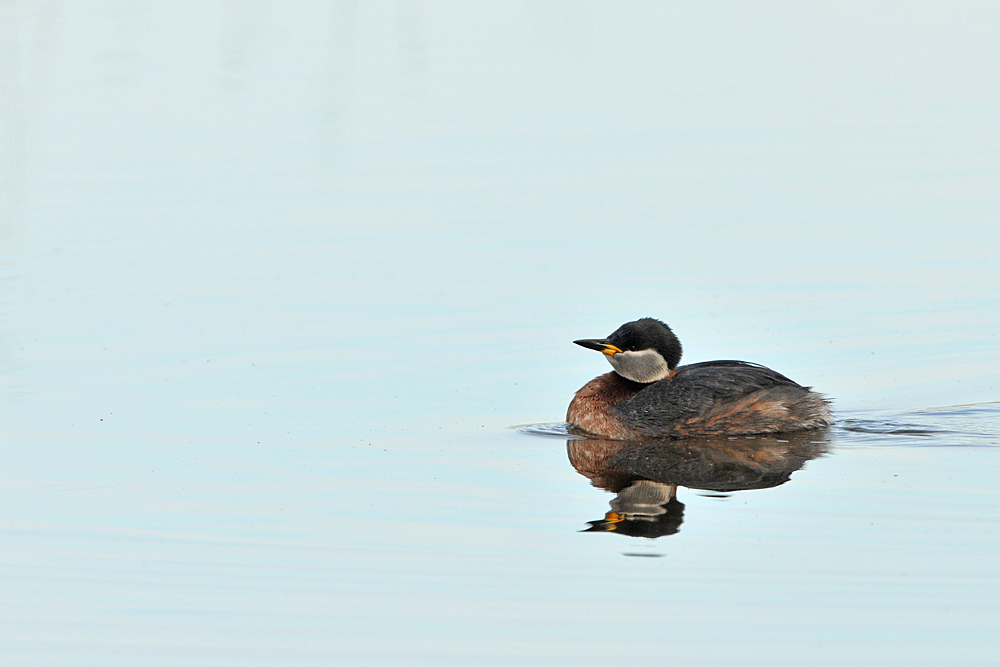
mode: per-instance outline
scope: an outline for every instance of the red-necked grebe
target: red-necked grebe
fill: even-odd
[[[756,364],[732,360],[704,362],[678,367],[682,351],[680,342],[667,325],[656,319],[644,318],[623,325],[605,339],[574,340],[578,345],[604,353],[615,370],[591,381],[577,392],[568,409],[567,420],[571,425],[589,434],[620,440],[770,433],[822,428],[833,423],[829,404],[822,396],[774,371]]]

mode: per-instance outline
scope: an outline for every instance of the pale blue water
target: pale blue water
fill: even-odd
[[[389,4],[233,2],[203,4],[10,2],[0,5],[0,175],[0,653],[3,665],[601,664],[665,659],[695,665],[990,665],[998,660],[1000,500],[993,478],[1000,465],[1000,68],[1000,11],[990,3],[808,6],[508,4],[486,7],[401,1]],[[763,363],[834,398],[840,420],[781,485],[753,490],[675,489],[683,520],[658,539],[582,531],[607,515],[615,496],[576,471],[560,424],[573,391],[609,366],[571,340],[606,335],[624,321],[649,315],[667,320],[684,342],[686,362],[734,357]],[[518,427],[545,423],[544,437]]]

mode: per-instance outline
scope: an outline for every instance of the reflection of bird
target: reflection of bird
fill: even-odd
[[[567,441],[567,453],[573,467],[598,487],[617,493],[639,479],[646,479],[669,485],[722,492],[769,488],[783,484],[808,461],[822,455],[827,449],[828,439],[826,433],[813,431],[772,435],[713,437],[694,439],[649,439],[642,441],[624,441],[604,439],[575,439]]]
[[[648,480],[637,480],[621,491],[611,502],[611,511],[607,512],[602,520],[588,522],[590,526],[582,532],[615,532],[630,536],[654,538],[677,533],[683,520],[684,504],[676,499],[676,485],[668,485]]]
[[[667,438],[783,432],[821,428],[833,424],[829,404],[822,396],[763,366],[739,361],[712,361],[677,367],[681,357],[681,343],[666,324],[651,318],[645,318],[623,325],[606,339],[576,340],[577,345],[604,352],[615,371],[597,377],[578,391],[568,409],[567,420],[572,426],[589,434],[618,439],[633,440],[654,437]]]
[[[816,431],[775,435],[712,437],[696,439],[650,439],[639,441],[596,439],[568,440],[567,451],[571,464],[581,474],[589,478],[593,485],[617,494],[603,520],[590,522],[589,531],[612,531],[627,535],[655,537],[677,533],[683,520],[684,505],[676,499],[677,486],[721,492],[768,488],[783,484],[808,461],[823,454],[828,446],[825,435]]]

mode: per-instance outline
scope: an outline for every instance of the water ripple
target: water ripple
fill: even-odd
[[[899,413],[870,413],[838,419],[835,429],[834,444],[838,446],[853,445],[956,446],[1000,446],[1000,402],[989,403],[921,409]]]

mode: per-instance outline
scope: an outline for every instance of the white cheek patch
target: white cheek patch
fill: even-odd
[[[656,351],[652,349],[638,351],[629,351],[617,353],[607,358],[618,374],[632,381],[643,383],[651,383],[665,378],[670,375],[670,371],[664,358]]]

